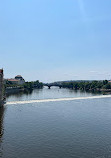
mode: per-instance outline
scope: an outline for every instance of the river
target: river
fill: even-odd
[[[7,96],[7,103],[4,107],[0,109],[0,157],[3,158],[111,158],[111,97],[103,97],[103,95],[66,89],[62,89],[51,87],[51,89],[45,88],[40,90],[36,89],[30,92],[14,94]],[[68,98],[77,98],[74,100],[68,100]],[[96,96],[100,96],[97,99]],[[34,101],[36,102],[29,102]],[[67,98],[67,100],[64,99]]]

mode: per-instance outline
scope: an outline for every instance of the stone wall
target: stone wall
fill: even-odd
[[[3,98],[3,69],[0,69],[0,102],[2,102]]]

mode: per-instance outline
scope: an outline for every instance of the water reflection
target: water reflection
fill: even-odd
[[[26,104],[12,105],[7,105],[0,110],[0,157],[5,158],[37,158],[59,158],[57,157],[66,158],[70,158],[74,157],[79,158],[106,158],[111,157],[111,153],[109,152],[111,148],[111,98],[103,98],[101,99],[83,100],[63,102],[46,102]],[[37,89],[30,91],[8,95],[7,101],[27,101],[41,99],[60,98],[64,98],[91,97],[96,95],[95,93],[93,94],[90,92],[75,91],[70,89],[61,89],[52,87],[51,89],[45,88],[39,90]]]
[[[3,106],[1,107],[0,108],[0,158],[2,155],[2,150],[3,152],[2,143],[3,139],[4,127],[3,128],[4,117],[5,107]]]
[[[31,90],[27,90],[22,92],[15,93],[11,93],[7,94],[7,102],[10,101],[25,101],[30,100],[45,99],[51,99],[64,98],[79,97],[91,96],[100,95],[100,93],[94,92],[95,93],[89,92],[78,90],[74,90],[65,88],[61,88],[61,89],[57,87],[51,87],[51,89],[49,89],[46,87],[42,88],[44,89],[36,89],[29,91]]]
[[[3,134],[3,123],[4,115],[5,107],[4,106],[0,108],[0,140]]]
[[[8,93],[7,92],[6,97],[12,96],[21,97],[23,94],[28,95],[32,94],[33,90],[25,90],[20,92],[18,91],[19,92]]]
[[[15,98],[15,100],[22,100],[22,98],[26,98],[26,99],[30,96],[32,95],[33,90],[26,90],[19,92],[20,91],[11,93],[6,93],[6,94],[7,101],[9,97],[11,100],[11,98]]]

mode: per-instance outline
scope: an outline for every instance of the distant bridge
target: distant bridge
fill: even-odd
[[[62,88],[62,84],[58,83],[48,83],[44,84],[45,87],[46,85],[49,89],[53,86],[57,87]]]

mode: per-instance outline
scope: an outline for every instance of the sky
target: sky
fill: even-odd
[[[22,75],[26,81],[30,81],[39,80],[43,82],[48,82],[70,80],[82,80],[111,79],[111,0],[0,0],[0,68],[4,68],[4,78],[13,78],[17,75]]]

